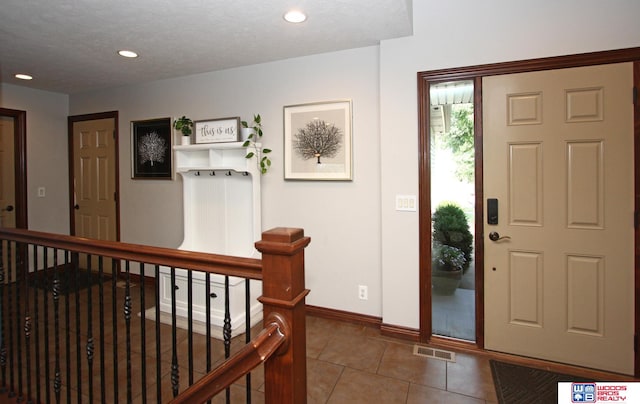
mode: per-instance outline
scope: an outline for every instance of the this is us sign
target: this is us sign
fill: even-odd
[[[209,119],[208,120],[194,121],[194,131],[196,143],[208,143],[231,142],[235,142],[239,140],[240,122],[240,117],[233,117],[231,118]]]

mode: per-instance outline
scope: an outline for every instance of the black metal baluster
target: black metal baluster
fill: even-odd
[[[92,303],[92,288],[90,284],[86,289],[87,291],[87,343],[85,349],[87,362],[88,382],[89,402],[92,403],[94,399],[93,376],[94,343],[93,334]],[[87,256],[86,281],[89,282],[91,275],[93,255],[89,254]],[[79,289],[79,284],[77,284]]]
[[[216,297],[215,293],[211,293],[210,274],[208,271],[205,275],[205,292],[206,296],[205,300],[206,322],[205,320],[206,330],[206,371],[207,373],[211,371],[212,364],[211,357],[212,352],[211,351],[211,299]],[[210,404],[212,400],[208,400],[207,403]]]
[[[9,325],[8,334],[8,344],[9,374],[9,397],[15,397],[14,370],[14,358],[13,325],[12,327],[13,319],[13,313],[12,300],[13,296],[12,291],[13,288],[12,283],[12,245],[16,245],[12,242],[9,242],[7,248],[8,255],[7,262],[7,280],[8,286],[7,290],[8,310],[8,319],[7,324]]]
[[[61,384],[60,352],[60,336],[59,313],[59,301],[61,289],[60,288],[60,278],[58,262],[58,250],[54,248],[53,251],[54,278],[53,285],[54,320],[54,342],[55,361],[54,374],[54,391],[57,404],[60,402]]]
[[[35,326],[34,328],[35,350],[34,348],[35,356],[36,392],[36,402],[41,403],[41,385],[40,381],[41,377],[40,358],[40,335],[39,331],[40,327],[39,320],[39,306],[38,297],[39,295],[37,286],[39,281],[40,273],[44,273],[45,267],[43,263],[43,271],[38,271],[38,246],[34,245],[33,254],[34,269],[33,274],[33,289],[34,311],[35,318],[34,321]],[[43,251],[45,249],[41,247]]]
[[[16,356],[17,367],[16,371],[17,381],[17,402],[23,402],[23,389],[22,366],[22,340],[20,330],[24,330],[23,318],[21,316],[23,302],[20,301],[21,293],[21,288],[22,284],[21,279],[24,272],[24,268],[20,263],[22,255],[21,253],[23,246],[20,244],[16,244],[15,252],[16,254],[16,259],[14,267],[15,273],[15,287],[16,291],[15,295],[16,311],[16,347],[17,351]]]
[[[24,245],[24,255],[25,260],[22,267],[22,276],[25,299],[25,314],[24,323],[25,345],[25,352],[26,374],[25,382],[26,386],[26,397],[31,403],[32,392],[31,369],[31,334],[32,322],[29,299],[28,276],[29,271],[28,254],[28,245]],[[20,389],[21,393],[22,389]]]
[[[207,373],[211,371],[211,300],[214,296],[211,292],[210,277],[210,273],[207,272],[205,275],[205,295],[206,293],[205,305],[206,321],[205,319],[206,333],[206,369]]]
[[[146,315],[145,311],[146,307],[145,298],[145,287],[144,283],[145,267],[144,263],[139,263],[139,271],[141,279],[140,286],[140,300],[141,334],[141,346],[142,348],[141,361],[142,359],[141,368],[142,396],[142,402],[146,403],[147,399],[146,368],[146,334],[145,330],[146,322]]]
[[[117,325],[118,321],[117,302],[117,272],[118,268],[115,260],[112,260],[112,309],[112,322],[113,344],[113,382],[114,400],[117,402],[119,396],[118,385],[118,338]]]
[[[72,395],[71,381],[71,357],[70,350],[71,346],[70,323],[71,322],[70,315],[70,305],[71,291],[67,290],[65,294],[65,344],[66,352],[65,359],[67,398],[67,402],[70,403]],[[67,277],[69,280],[73,273],[70,253],[67,249],[64,253],[64,267],[67,272]]]
[[[105,334],[104,325],[105,321],[104,304],[104,264],[103,257],[99,255],[99,262],[98,260],[99,268],[98,267],[99,275],[99,283],[98,287],[99,299],[99,338],[100,360],[100,367],[101,401],[102,403],[106,402],[105,393],[106,395],[105,350],[104,342],[105,340]]]
[[[82,363],[82,358],[81,326],[80,290],[76,287],[75,296],[76,338],[76,362],[77,384],[77,401],[82,402]],[[72,253],[73,271],[73,276],[74,276],[76,285],[80,285],[80,259],[81,255],[78,253]]]
[[[16,392],[14,380],[15,376],[15,368],[13,365],[13,357],[15,348],[13,344],[13,326],[11,325],[13,322],[13,295],[12,291],[13,289],[11,275],[12,269],[13,269],[11,256],[13,249],[11,246],[15,247],[15,243],[10,242],[7,248],[8,255],[7,262],[7,283],[9,286],[7,289],[7,303],[8,308],[7,317],[7,324],[9,324],[8,334],[9,338],[9,348],[7,352],[9,357],[9,397],[16,397]]]
[[[250,287],[250,279],[246,278],[245,281],[245,343],[248,344],[251,342],[251,310]],[[246,376],[246,402],[249,404],[251,403],[251,371]]]
[[[44,248],[43,253],[43,269],[42,274],[44,279],[43,280],[45,287],[43,291],[43,298],[44,302],[43,306],[44,322],[44,341],[45,347],[44,358],[46,387],[45,394],[46,403],[50,403],[51,397],[49,384],[50,380],[50,349],[49,351],[50,341],[49,331],[50,327],[49,320],[49,298],[50,286],[47,271],[49,259],[49,248]]]
[[[131,322],[132,304],[130,290],[130,261],[127,260],[125,264],[126,277],[125,298],[124,313],[125,319],[126,341],[126,363],[127,385],[127,401],[128,403],[132,402],[132,384],[131,380],[132,376],[131,351]]]
[[[0,390],[2,393],[6,393],[6,356],[5,333],[6,328],[5,325],[5,316],[1,316],[4,311],[5,304],[4,303],[4,290],[5,280],[4,253],[7,249],[3,246],[10,241],[0,240],[0,308],[4,309],[0,312],[0,368],[2,383]]]
[[[155,323],[156,365],[156,388],[157,402],[162,403],[161,372],[161,339],[160,334],[161,330],[160,325],[160,276],[159,265],[155,265],[155,278],[154,282],[155,288],[155,313],[156,319]]]
[[[193,370],[194,366],[193,361],[193,310],[192,293],[193,289],[192,284],[192,271],[190,268],[187,272],[187,279],[188,277],[187,286],[187,297],[188,303],[187,307],[188,327],[188,375],[189,385],[193,385]]]
[[[171,277],[171,289],[172,299],[171,303],[172,307],[172,360],[171,377],[173,397],[178,396],[179,384],[179,375],[177,351],[177,327],[176,304],[176,291],[177,289],[175,273],[175,267],[170,267]]]
[[[228,359],[230,356],[231,332],[230,307],[229,301],[230,301],[229,293],[230,289],[229,284],[229,276],[225,276],[225,284],[224,289],[225,293],[224,304],[225,310],[223,330],[223,334],[225,355],[225,359]],[[231,392],[229,387],[227,387],[226,392],[226,403],[229,404],[230,402],[230,396]]]

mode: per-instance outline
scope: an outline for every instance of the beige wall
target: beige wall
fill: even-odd
[[[172,181],[130,180],[130,121],[168,116],[175,117],[186,115],[195,120],[236,116],[249,120],[254,113],[261,113],[264,131],[263,144],[272,150],[273,167],[262,179],[262,213],[263,229],[279,226],[302,227],[313,240],[307,251],[307,285],[312,291],[307,301],[311,304],[379,316],[381,309],[380,259],[379,156],[379,140],[378,47],[363,48],[159,81],[142,85],[70,96],[70,115],[113,110],[119,110],[120,146],[121,233],[123,241],[170,247],[177,247],[182,239],[182,182],[180,176]],[[283,106],[287,105],[350,98],[353,106],[353,182],[295,182],[283,180]],[[369,301],[362,301],[357,299],[357,287],[360,283],[369,287]]]
[[[69,97],[64,94],[36,90],[2,83],[0,87],[0,107],[26,111],[27,145],[27,176],[28,220],[29,228],[34,230],[69,234],[68,186],[67,143],[67,122]],[[37,190],[40,186],[45,188],[45,197],[37,197]]]
[[[303,227],[313,241],[307,251],[306,285],[311,289],[309,304],[383,317],[384,323],[418,328],[418,214],[394,211],[394,195],[418,193],[417,114],[417,71],[640,46],[640,27],[635,20],[640,13],[640,1],[616,0],[605,4],[591,0],[570,0],[562,2],[531,2],[462,0],[455,2],[414,1],[414,36],[381,42],[380,46],[324,54],[77,95],[71,97],[4,85],[0,89],[0,106],[27,110],[28,128],[30,226],[34,229],[68,233],[68,201],[66,157],[66,116],[115,110],[120,112],[120,173],[123,241],[173,247],[182,240],[181,180],[166,181],[130,180],[130,120],[187,115],[195,119],[237,116],[247,119],[255,112],[263,115],[266,146],[273,149],[274,169],[262,179],[263,228],[286,226]],[[344,98],[353,99],[354,175],[353,182],[287,182],[283,180],[282,154],[282,107],[286,105]],[[369,301],[357,300],[358,284],[369,285]],[[37,186],[47,186],[47,198],[35,198]]]

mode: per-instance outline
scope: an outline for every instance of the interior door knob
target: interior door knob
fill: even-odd
[[[7,207],[2,209],[2,211],[10,212],[14,210],[14,209],[13,205],[8,205]]]
[[[75,204],[74,207],[75,210],[79,210],[80,208],[81,207],[77,204]]]
[[[498,232],[497,232],[494,231],[489,233],[489,238],[491,241],[498,242],[496,241],[511,239],[511,237],[509,236],[500,236]]]

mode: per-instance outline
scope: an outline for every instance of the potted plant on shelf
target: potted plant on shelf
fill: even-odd
[[[181,144],[186,145],[190,144],[190,136],[192,133],[193,121],[189,118],[183,115],[182,117],[174,120],[173,125],[174,128],[182,133],[182,140]]]
[[[250,150],[245,156],[248,160],[256,156],[256,162],[259,170],[262,174],[266,173],[271,165],[271,161],[267,155],[272,151],[266,148],[262,148],[258,141],[263,135],[261,119],[260,113],[253,116],[253,122],[242,121],[241,124],[242,127],[249,130],[249,133],[242,146]]]
[[[465,213],[460,207],[452,203],[446,203],[437,207],[432,217],[433,225],[432,238],[433,242],[432,255],[432,283],[434,292],[442,294],[453,294],[460,283],[463,274],[470,267],[473,239]]]

